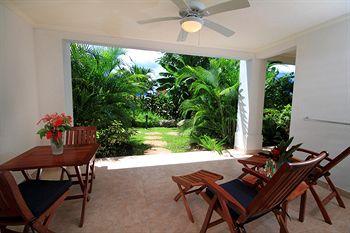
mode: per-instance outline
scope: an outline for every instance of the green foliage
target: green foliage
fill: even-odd
[[[234,135],[236,127],[237,105],[238,101],[239,73],[239,61],[223,59],[212,59],[210,62],[210,68],[207,70],[201,67],[192,68],[187,65],[176,82],[185,82],[191,79],[192,83],[189,89],[192,96],[182,103],[180,108],[183,117],[190,118],[190,124],[185,124],[190,130],[192,138],[199,138],[205,135],[219,140],[223,140],[228,144],[232,146],[234,142]]]
[[[265,108],[268,108],[281,109],[285,106],[292,103],[292,99],[294,79],[294,73],[287,74],[281,77],[277,78],[276,75],[279,73],[275,71],[272,72],[270,71],[267,72],[267,77],[265,87]]]
[[[184,68],[188,66],[193,67],[201,67],[205,69],[208,69],[210,65],[210,58],[206,57],[195,56],[175,54],[166,53],[163,57],[158,60],[158,63],[167,71],[159,74],[163,77],[159,79],[158,78],[157,82],[159,86],[157,90],[160,91],[165,91],[171,99],[170,103],[171,110],[167,111],[171,114],[171,119],[177,120],[181,117],[180,106],[184,100],[190,98],[191,94],[189,88],[193,80],[189,79],[185,81],[181,82],[177,82],[178,77],[180,76]]]
[[[165,119],[155,113],[150,111],[144,112],[143,111],[141,112],[136,113],[135,118],[134,126],[137,127],[143,128],[150,127],[156,127],[160,126],[160,121]],[[146,115],[148,119],[147,123],[146,121]]]
[[[129,67],[121,64],[120,56],[125,53],[123,49],[117,48],[110,48],[78,44],[71,44],[71,53],[72,77],[74,122],[75,126],[86,125],[96,125],[100,136],[99,141],[102,145],[101,151],[98,156],[116,155],[117,151],[117,147],[126,142],[130,135],[130,129],[133,119],[133,113],[137,107],[137,97],[146,93],[153,84],[148,74],[151,70],[133,65]],[[118,127],[114,124],[118,121]]]
[[[277,145],[279,142],[287,140],[289,137],[289,129],[291,117],[291,105],[289,104],[285,106],[284,107],[284,108],[280,110],[276,109],[264,109],[263,125],[263,129],[264,145],[266,146]]]
[[[199,144],[204,148],[211,151],[215,151],[219,153],[221,155],[224,148],[225,147],[223,147],[225,143],[224,140],[218,141],[218,140],[207,135],[206,135],[199,137]]]
[[[149,84],[149,78],[146,74],[132,73],[133,69],[128,70],[124,68],[120,68],[121,63],[119,57],[124,54],[124,50],[117,48],[106,48],[75,44],[71,44],[72,75],[74,112],[74,120],[75,125],[96,125],[98,129],[108,127],[112,121],[117,120],[127,126],[131,126],[132,116],[131,111],[135,101],[134,101],[136,94],[143,93],[148,90]]]
[[[268,64],[266,75],[265,90],[264,110],[263,127],[263,136],[264,140],[263,144],[269,146],[278,144],[279,142],[287,140],[289,137],[289,129],[291,117],[291,108],[293,91],[294,79],[295,76],[294,73],[285,74],[285,75],[279,78],[279,72],[274,65],[280,63],[276,62]]]
[[[147,111],[152,112],[157,114],[165,119],[174,119],[174,117],[177,113],[177,110],[175,110],[174,105],[172,98],[168,93],[158,92],[157,93],[153,93],[145,95],[140,98],[142,106],[140,107],[145,111]]]
[[[135,131],[128,128],[124,126],[123,125],[120,121],[113,121],[107,128],[101,129],[98,131],[97,138],[101,145],[97,155],[99,157],[112,157],[118,155],[120,155],[120,151],[121,147],[125,147],[128,143],[130,138],[134,133],[135,135]]]

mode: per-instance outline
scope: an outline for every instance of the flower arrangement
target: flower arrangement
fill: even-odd
[[[63,141],[62,137],[63,133],[71,128],[72,118],[71,116],[66,116],[65,113],[57,114],[59,113],[55,113],[51,114],[48,114],[39,120],[37,124],[44,123],[44,126],[37,132],[42,140],[43,137],[51,141],[52,151],[53,149],[53,154],[62,154],[63,152]]]
[[[269,158],[269,159],[266,163],[264,169],[267,174],[271,174],[269,176],[271,177],[284,163],[289,162],[292,157],[294,152],[303,144],[301,143],[296,145],[290,146],[294,138],[295,137],[292,137],[286,141],[282,141],[268,153],[259,153],[261,154]]]

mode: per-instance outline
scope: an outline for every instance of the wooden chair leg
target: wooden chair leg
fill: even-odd
[[[283,212],[282,210],[281,216],[284,222],[285,227],[287,227],[287,219],[288,207],[288,203],[286,200],[282,205]],[[285,232],[284,229],[280,228],[280,233],[284,233]]]
[[[54,233],[54,232],[50,230],[39,222],[40,221],[35,221],[32,226],[34,230],[35,230],[39,233]]]
[[[341,197],[334,184],[331,180],[329,176],[325,176],[325,178],[327,182],[333,193],[334,193],[339,206],[343,208],[345,208],[345,205]]]
[[[299,220],[300,222],[304,222],[305,212],[306,208],[307,192],[306,190],[301,196],[300,205],[299,216]]]
[[[177,184],[180,192],[180,194],[182,198],[184,205],[186,209],[187,214],[191,222],[194,223],[193,215],[192,215],[189,205],[185,196],[185,190],[183,189],[182,188],[180,184]]]
[[[217,196],[215,195],[210,204],[208,208],[208,210],[204,221],[202,227],[200,231],[200,233],[206,233],[206,232],[209,227],[210,222],[213,212],[215,205],[217,201]]]
[[[289,232],[286,225],[281,212],[276,210],[277,211],[273,211],[280,226],[280,232],[283,233],[289,233]]]
[[[232,218],[228,209],[227,204],[222,198],[218,197],[220,204],[220,205],[222,209],[222,217],[226,222],[228,225],[230,232],[231,233],[237,233],[241,230],[235,226]]]
[[[95,159],[90,167],[91,172],[91,176],[90,181],[91,181],[89,191],[90,194],[92,191],[93,180],[95,179],[95,172],[94,174],[95,168]]]
[[[61,169],[60,180],[63,180],[64,176],[64,171],[65,170]]]
[[[178,194],[174,197],[174,201],[177,202],[181,197],[181,189]],[[186,188],[182,189],[185,195],[186,195],[187,191],[191,188]],[[181,188],[181,185],[180,186]]]
[[[29,233],[30,232],[29,229],[30,231],[30,226],[28,225],[26,225],[23,230],[23,233]]]
[[[318,206],[325,221],[327,223],[331,225],[332,225],[331,219],[330,218],[320,198],[316,192],[313,186],[314,185],[309,185],[309,188]]]

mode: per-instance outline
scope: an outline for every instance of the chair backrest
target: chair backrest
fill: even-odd
[[[348,156],[350,155],[350,147],[349,147],[347,148],[337,156],[333,159],[329,160],[331,161],[326,164],[326,165],[321,168],[322,172],[321,171],[319,175],[318,173],[318,178],[324,175],[328,172],[334,167],[342,161]]]
[[[8,171],[0,171],[0,218],[5,218],[7,219],[12,218],[23,217],[23,220],[34,218],[31,212],[27,206],[21,194],[17,184],[12,174]],[[1,224],[1,219],[0,222]]]
[[[96,134],[97,128],[94,126],[84,126],[80,127],[73,127],[68,131],[66,133],[66,145],[77,145],[88,144],[92,144],[96,143]]]
[[[272,210],[278,206],[285,201],[288,196],[292,193],[299,184],[307,178],[307,177],[320,162],[327,156],[327,152],[322,152],[315,158],[307,161],[294,163],[286,163],[275,173],[271,179],[259,192],[252,202],[248,206],[246,215],[240,217],[239,221],[243,221],[249,217],[258,216],[268,212]]]

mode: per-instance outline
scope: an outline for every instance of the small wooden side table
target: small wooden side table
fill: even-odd
[[[194,221],[192,213],[186,198],[185,196],[188,194],[195,192],[197,194],[199,194],[206,186],[202,180],[203,178],[205,179],[209,179],[213,181],[222,180],[223,176],[215,173],[204,170],[199,170],[199,171],[189,174],[181,176],[172,176],[172,180],[176,183],[179,189],[179,193],[176,195],[174,199],[177,203],[181,196],[183,201],[187,212],[187,214],[191,222],[194,223]],[[199,188],[194,188],[197,187]]]

